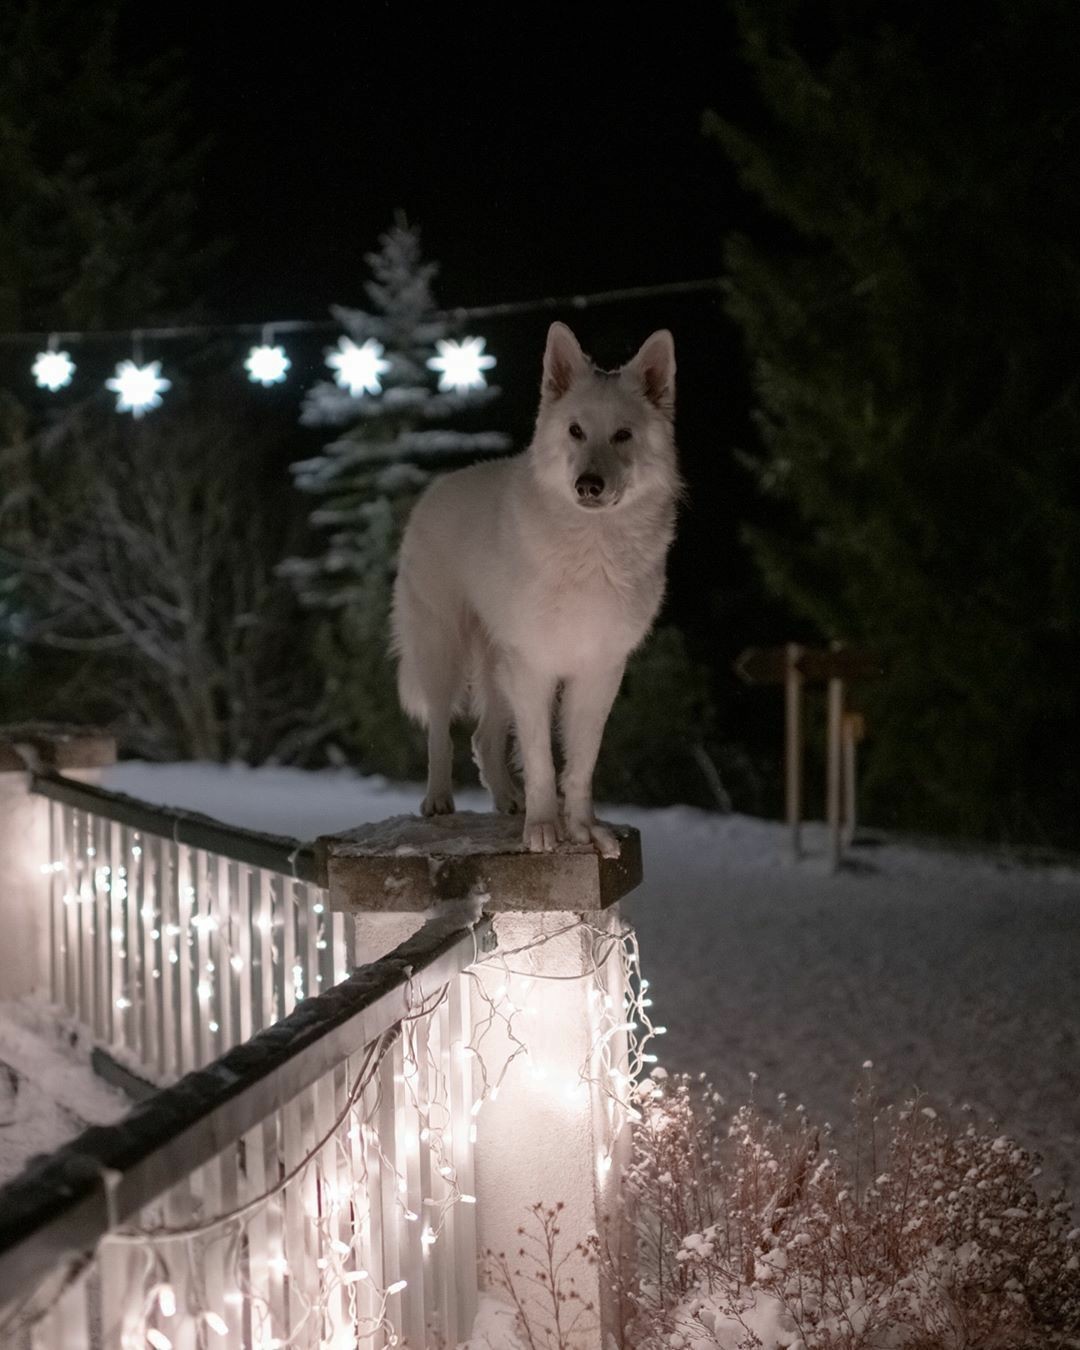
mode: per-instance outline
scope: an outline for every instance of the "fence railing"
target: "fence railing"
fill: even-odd
[[[640,880],[639,840],[622,826],[618,859],[573,846],[549,855],[523,852],[516,822],[398,819],[305,843],[228,826],[192,812],[165,809],[83,782],[113,760],[109,738],[68,728],[23,727],[0,732],[0,848],[7,868],[1,897],[0,994],[13,999],[45,990],[109,1057],[157,1085],[121,1123],[89,1130],[0,1189],[0,1346],[36,1350],[180,1350],[424,1346],[445,1350],[472,1333],[480,1251],[518,1250],[520,1227],[538,1198],[560,1202],[566,1235],[604,1232],[618,1247],[618,1194],[635,1078],[652,1057],[642,1049],[652,1031],[636,981],[636,942],[613,905]],[[590,1313],[574,1333],[579,1350],[600,1350],[622,1326],[622,1314],[589,1254],[572,1240],[559,1265]],[[552,1292],[527,1279],[518,1295],[543,1330]],[[410,940],[434,908],[456,915],[451,935],[427,924]]]
[[[129,1067],[157,1081],[170,1080],[209,1061],[292,1011],[298,1001],[343,979],[351,965],[352,917],[330,912],[326,891],[316,884],[313,849],[298,841],[231,827],[188,812],[157,808],[127,796],[54,775],[35,774],[30,788],[49,800],[50,858],[42,864],[50,879],[48,951],[50,996]]]
[[[431,922],[389,956],[364,968],[140,1106],[116,1126],[93,1128],[4,1188],[0,1210],[0,1342],[43,1350],[79,1350],[90,1345],[188,1350],[207,1345],[231,1347],[392,1345],[403,1336],[412,1345],[453,1344],[469,1334],[476,1306],[477,1248],[473,1183],[474,1095],[468,972],[492,935],[489,922],[448,930],[445,922]]]

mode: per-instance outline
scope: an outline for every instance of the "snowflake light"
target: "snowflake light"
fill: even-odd
[[[31,370],[38,386],[54,392],[70,383],[76,366],[68,353],[50,349],[38,354]]]
[[[252,348],[244,364],[251,381],[266,387],[282,382],[291,366],[291,362],[281,346],[273,346],[264,344]]]
[[[336,383],[356,396],[366,393],[377,393],[381,391],[380,376],[390,369],[390,362],[384,358],[384,347],[374,338],[368,339],[359,347],[349,337],[341,337],[338,344],[339,350],[331,352],[327,357],[327,365],[334,369]]]
[[[160,394],[171,387],[171,381],[160,376],[161,363],[157,360],[141,367],[129,359],[118,364],[115,377],[106,381],[106,388],[118,394],[117,411],[131,411],[134,417],[140,417],[145,411],[161,406]]]
[[[439,339],[435,342],[439,355],[428,360],[427,364],[429,368],[440,373],[439,390],[446,391],[452,389],[462,392],[472,388],[483,388],[487,384],[483,372],[495,366],[496,362],[494,357],[483,352],[486,340],[478,337],[468,337],[460,341]]]

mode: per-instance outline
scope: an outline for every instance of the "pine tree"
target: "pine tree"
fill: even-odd
[[[1077,11],[1067,0],[983,6],[976,27],[952,24],[939,5],[867,6],[843,0],[827,10],[790,0],[769,10],[746,2],[739,7],[743,52],[762,99],[765,127],[754,134],[714,116],[707,123],[773,220],[729,242],[730,311],[743,329],[754,367],[761,445],[748,458],[788,527],[749,535],[767,583],[824,636],[867,641],[885,651],[889,678],[864,694],[871,714],[867,790],[871,809],[883,823],[1077,842],[1079,724],[1074,675],[1080,661],[1080,377],[1080,191],[1073,45],[1078,34]]]
[[[431,287],[438,265],[422,259],[419,230],[400,216],[380,240],[380,250],[365,256],[373,277],[366,285],[370,309],[333,308],[353,347],[368,347],[380,364],[368,387],[355,392],[325,380],[306,395],[302,423],[348,428],[319,455],[293,465],[296,486],[323,499],[310,515],[311,524],[325,534],[325,547],[318,557],[288,560],[281,570],[293,579],[305,604],[337,611],[337,620],[325,634],[329,692],[365,768],[401,775],[417,769],[416,758],[397,709],[391,664],[387,655],[389,602],[398,542],[409,508],[435,470],[456,467],[478,456],[506,451],[510,441],[500,432],[450,429],[446,424],[488,406],[499,394],[497,387],[439,389],[427,362],[454,333],[453,325],[437,310]]]
[[[187,90],[173,55],[139,65],[119,60],[117,33],[121,0],[86,7],[77,0],[28,0],[0,10],[0,327],[29,330],[119,328],[177,319],[191,313],[195,281],[219,250],[192,243],[196,203],[193,188],[207,149],[188,133]],[[25,352],[19,352],[19,374],[25,366]]]
[[[174,54],[141,63],[123,59],[118,34],[122,0],[87,6],[79,0],[30,0],[0,7],[0,329],[51,330],[129,328],[196,317],[198,284],[221,247],[193,244],[196,202],[194,189],[207,148],[193,139],[186,110],[187,91]],[[25,633],[45,616],[36,610],[35,497],[77,502],[88,530],[94,527],[86,506],[95,484],[77,482],[83,463],[49,455],[46,443],[80,399],[108,400],[99,375],[89,379],[79,349],[72,351],[80,367],[74,388],[57,397],[36,391],[29,372],[34,350],[14,344],[0,347],[0,716],[18,703],[21,715],[46,715],[55,702],[55,683],[74,673],[53,662],[40,669],[40,653],[28,651]]]

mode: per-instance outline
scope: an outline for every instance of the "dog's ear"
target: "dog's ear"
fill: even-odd
[[[673,415],[674,407],[676,365],[673,338],[669,330],[663,329],[655,332],[647,338],[635,356],[624,368],[632,372],[639,381],[643,392],[647,400],[668,416]]]
[[[542,393],[545,398],[558,399],[565,395],[575,380],[589,369],[589,362],[570,328],[557,320],[549,328],[543,363]]]

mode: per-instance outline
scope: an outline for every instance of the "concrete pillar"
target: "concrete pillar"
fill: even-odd
[[[551,855],[522,852],[518,819],[461,812],[429,821],[405,816],[318,841],[316,848],[330,893],[330,906],[354,916],[359,960],[372,961],[412,933],[434,909],[493,915],[498,948],[476,968],[469,987],[474,1040],[479,1049],[475,1071],[475,1179],[479,1252],[507,1253],[511,1266],[526,1268],[519,1229],[538,1232],[529,1208],[561,1204],[558,1256],[593,1233],[619,1244],[619,1179],[628,1144],[625,1113],[616,1098],[626,1092],[628,1063],[623,1007],[624,981],[618,900],[641,881],[640,840],[636,831],[619,826],[620,857],[605,860],[589,846],[565,846]],[[577,1296],[562,1310],[565,1318],[582,1312],[569,1345],[594,1350],[618,1341],[618,1312],[595,1263],[580,1255],[565,1263],[563,1291]],[[539,1326],[551,1324],[551,1302],[534,1284],[522,1279],[518,1286]]]
[[[0,998],[14,998],[48,991],[50,877],[43,869],[50,860],[48,800],[31,792],[32,771],[59,773],[85,781],[99,781],[102,769],[116,761],[115,739],[92,729],[40,723],[0,726],[0,858],[3,862],[4,879],[0,892]]]

